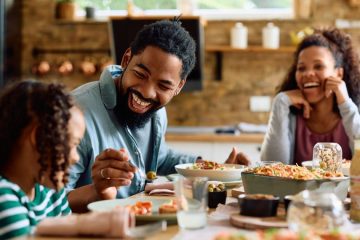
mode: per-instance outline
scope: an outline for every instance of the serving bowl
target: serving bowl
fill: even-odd
[[[270,176],[263,175],[246,172],[241,172],[242,180],[245,192],[245,193],[250,194],[269,194],[279,196],[281,201],[287,195],[294,195],[304,190],[317,190],[321,192],[334,192],[339,199],[343,200],[347,197],[348,190],[350,183],[349,177],[328,178],[320,179],[305,180],[291,179],[282,177]]]
[[[236,181],[241,180],[241,174],[246,168],[246,167],[242,165],[232,164],[221,164],[226,168],[222,170],[220,169],[213,170],[209,169],[194,169],[192,168],[194,164],[190,163],[186,163],[188,164],[180,164],[175,166],[176,171],[180,174],[186,177],[208,177],[209,180],[222,181]]]
[[[240,208],[240,215],[258,217],[272,217],[277,215],[277,210],[279,202],[279,197],[273,196],[274,195],[254,194],[242,194],[238,196],[238,201]]]

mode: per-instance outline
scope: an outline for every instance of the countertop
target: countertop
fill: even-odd
[[[227,134],[202,133],[167,133],[166,136],[166,141],[179,142],[183,141],[196,142],[228,142],[251,143],[257,143],[261,144],[262,143],[264,138],[264,134],[253,133]]]

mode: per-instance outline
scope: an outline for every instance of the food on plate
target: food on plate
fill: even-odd
[[[159,213],[162,214],[172,214],[177,212],[177,205],[176,200],[172,200],[169,202],[165,203],[161,205],[160,205],[159,209]]]
[[[210,183],[208,186],[208,192],[220,192],[225,191],[225,187],[224,183],[220,182],[216,182],[218,183]]]
[[[275,198],[274,195],[266,194],[247,194],[246,197],[248,199],[263,200],[271,200]]]
[[[149,171],[149,173],[148,171],[146,175],[147,179],[153,180],[157,178],[156,172],[152,171]]]
[[[226,167],[222,164],[217,163],[212,161],[208,161],[204,160],[205,161],[194,163],[191,167],[190,165],[189,169],[197,170],[195,169],[206,170],[225,170],[230,168]]]
[[[152,202],[150,201],[139,201],[134,204],[135,205],[129,205],[125,207],[127,207],[131,210],[130,211],[136,215],[150,215],[152,211]]]
[[[253,233],[235,232],[225,233],[227,232],[221,232],[215,236],[214,240],[348,240],[359,239],[349,234],[342,233],[337,231],[330,232],[325,234],[318,234],[311,232],[301,232],[297,233],[287,229],[270,229],[266,230],[259,230]]]
[[[339,172],[333,173],[335,172],[326,171],[322,169],[318,168],[312,169],[308,169],[308,168],[295,165],[286,165],[282,163],[276,163],[278,164],[268,165],[252,168],[245,170],[245,172],[257,174],[261,175],[272,176],[287,178],[301,180],[306,180],[319,179],[339,177],[343,177],[343,174]]]

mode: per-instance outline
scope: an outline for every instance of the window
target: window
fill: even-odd
[[[97,17],[117,15],[127,15],[128,5],[129,3],[134,14],[155,15],[178,15],[181,13],[190,13],[203,16],[207,19],[258,19],[281,18],[293,18],[293,9],[292,11],[293,0],[221,0],[223,1],[215,0],[75,0],[81,9],[83,9],[87,6],[91,6],[97,8]],[[84,15],[81,10],[78,15]]]

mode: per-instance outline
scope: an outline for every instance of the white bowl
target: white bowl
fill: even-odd
[[[315,166],[313,166],[313,161],[311,160],[307,161],[304,161],[301,163],[303,167],[305,167],[309,169],[312,169],[313,167],[319,167],[319,164],[317,163],[316,162]]]
[[[180,164],[175,166],[176,171],[180,174],[186,177],[208,177],[210,181],[211,180],[218,181],[232,181],[241,180],[241,172],[245,170],[246,166],[234,164],[222,164],[228,169],[222,170],[208,170],[196,169],[192,169],[190,168],[194,165],[192,163],[188,163],[186,164]]]
[[[347,161],[343,161],[342,166],[342,172],[345,176],[349,176],[350,174],[350,167],[351,161],[345,160]],[[301,163],[303,167],[305,167],[309,169],[311,169],[313,166],[313,161],[311,160],[309,161],[304,161]],[[319,164],[315,164],[315,167],[319,167]]]

